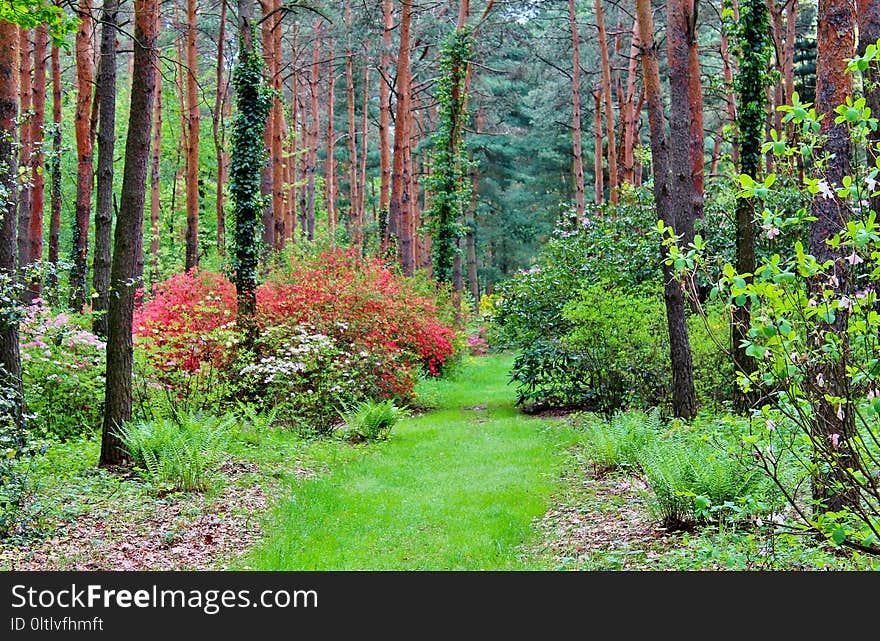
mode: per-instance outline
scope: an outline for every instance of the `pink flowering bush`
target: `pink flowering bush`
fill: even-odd
[[[28,411],[35,416],[35,425],[49,434],[62,439],[89,432],[99,426],[104,394],[105,343],[86,328],[86,318],[79,315],[53,312],[40,298],[25,309],[20,326],[20,339],[23,385]]]

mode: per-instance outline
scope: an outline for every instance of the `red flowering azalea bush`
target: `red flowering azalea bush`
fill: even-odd
[[[222,366],[229,361],[235,323],[236,297],[234,285],[221,275],[194,269],[188,272],[180,273],[157,285],[150,300],[135,310],[133,325],[135,334],[141,345],[150,351],[152,365],[161,371],[171,372],[181,370],[192,372],[207,364]]]
[[[388,270],[377,260],[360,258],[352,252],[338,250],[317,255],[299,255],[276,267],[257,291],[257,320],[261,336],[249,350],[240,350],[234,323],[236,307],[234,286],[221,275],[197,271],[176,275],[156,288],[155,295],[136,312],[134,331],[165,386],[180,387],[180,375],[203,374],[206,369],[222,371],[227,384],[222,392],[234,399],[266,407],[280,407],[280,414],[290,425],[323,431],[336,419],[336,410],[360,399],[382,397],[411,402],[415,380],[420,370],[429,375],[440,375],[456,352],[457,337],[450,322],[451,313],[425,288]]]

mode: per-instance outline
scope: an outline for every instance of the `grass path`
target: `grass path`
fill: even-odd
[[[279,570],[469,570],[546,569],[540,563],[521,556],[519,547],[535,538],[534,519],[543,515],[559,480],[559,473],[576,435],[559,421],[530,418],[518,414],[513,405],[513,390],[505,384],[512,359],[506,355],[470,359],[454,380],[434,383],[429,391],[438,398],[435,411],[399,422],[388,441],[363,447],[366,454],[317,479],[293,481],[289,498],[277,507],[266,527],[266,541],[242,559],[243,568]]]

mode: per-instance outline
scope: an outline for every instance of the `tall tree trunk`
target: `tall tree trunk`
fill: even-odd
[[[98,94],[99,114],[97,174],[95,222],[95,247],[93,263],[93,288],[96,294],[93,300],[93,330],[98,336],[107,337],[107,316],[111,259],[111,234],[112,230],[114,161],[116,114],[116,35],[118,8],[118,0],[104,0],[103,6],[100,51],[96,90]]]
[[[86,300],[87,265],[89,226],[93,181],[93,145],[90,124],[92,101],[92,90],[94,75],[92,37],[93,39],[92,0],[80,0],[80,24],[77,30],[75,43],[77,78],[77,93],[75,123],[75,131],[78,163],[77,178],[77,191],[72,241],[72,267],[70,277],[70,307],[77,311],[83,310]]]
[[[771,19],[771,32],[775,49],[775,66],[780,76],[780,80],[773,86],[773,100],[770,106],[772,127],[780,132],[782,125],[782,113],[776,109],[785,102],[784,95],[784,81],[785,77],[784,60],[785,45],[783,41],[783,12],[787,0],[774,0],[767,0],[768,7]]]
[[[274,72],[271,78],[271,84],[275,93],[275,97],[273,101],[270,159],[272,171],[272,206],[274,229],[274,250],[279,253],[283,247],[285,235],[285,162],[283,156],[283,140],[284,118],[282,103],[281,50],[281,34],[282,30],[281,17],[282,0],[273,0],[272,34],[272,55],[274,66]]]
[[[226,228],[225,205],[225,187],[228,175],[228,155],[225,149],[225,119],[228,101],[228,83],[224,73],[225,65],[225,34],[227,15],[227,2],[222,0],[218,36],[216,75],[217,90],[212,118],[212,129],[217,169],[216,202],[217,236],[217,244],[218,254],[221,258],[226,256],[225,245]]]
[[[367,163],[369,139],[368,121],[370,96],[369,87],[369,72],[370,66],[367,43],[364,42],[364,60],[362,92],[361,135],[361,146],[359,180],[358,226],[361,234],[361,244],[363,240],[363,230],[366,223],[366,207]]]
[[[30,247],[28,253],[31,264],[43,260],[43,226],[45,195],[45,111],[47,82],[46,75],[46,56],[48,45],[48,27],[44,24],[37,27],[35,31],[33,101],[34,114],[33,119],[34,147],[31,157],[31,172],[33,183],[29,236]],[[37,273],[30,281],[26,293],[26,301],[30,302],[42,293],[42,279]]]
[[[670,185],[670,161],[657,52],[655,44],[653,19],[649,0],[636,0],[636,7],[639,24],[645,96],[648,108],[655,202],[659,219],[678,234],[677,223]],[[696,398],[693,380],[693,368],[686,320],[684,295],[671,266],[662,263],[667,324],[670,342],[670,355],[672,374],[672,390],[673,412],[676,416],[687,418],[694,416],[696,411]],[[668,253],[664,245],[661,251],[664,259]],[[685,184],[690,184],[689,173],[685,175]],[[683,64],[687,64],[686,51]],[[689,161],[684,164],[689,168]]]
[[[786,23],[785,42],[783,60],[783,76],[785,89],[784,100],[785,104],[790,104],[794,90],[794,57],[797,21],[797,16],[799,0],[788,0],[786,7]]]
[[[579,44],[579,34],[575,11],[575,0],[568,0],[569,23],[571,35],[573,67],[572,78],[572,119],[573,141],[574,184],[577,216],[579,220],[583,218],[585,206],[584,183],[584,175],[581,138],[580,103],[580,67]]]
[[[391,32],[393,28],[393,0],[383,0],[383,35],[379,74],[379,126],[380,172],[379,214],[380,221],[385,221],[380,225],[383,242],[387,244],[392,231],[389,211],[390,207],[391,177],[391,150],[390,145],[391,97],[389,72],[392,41]]]
[[[335,243],[335,238],[337,219],[336,205],[335,148],[335,131],[334,127],[335,113],[335,71],[333,65],[333,61],[335,53],[334,40],[331,36],[328,40],[328,50],[327,81],[328,85],[327,94],[327,127],[325,180],[327,214],[331,241]]]
[[[607,147],[608,153],[608,177],[609,199],[612,204],[617,204],[618,200],[617,185],[617,166],[616,153],[613,102],[610,62],[609,58],[602,0],[594,0],[594,5],[597,23],[602,71],[602,81],[605,104],[605,123],[608,143]]]
[[[162,78],[161,73],[156,73],[156,94],[150,174],[151,183],[150,230],[150,254],[151,258],[150,279],[151,286],[159,282],[160,276],[159,251],[160,247],[160,216],[161,212],[160,199],[160,169],[162,120]]]
[[[468,212],[466,244],[468,279],[471,295],[473,299],[473,309],[475,314],[479,313],[480,290],[479,286],[476,247],[476,215],[478,200],[478,191],[479,171],[478,166],[474,164],[471,174],[471,199]]]
[[[22,267],[30,263],[29,255],[30,247],[29,232],[30,228],[32,187],[31,159],[34,138],[33,123],[30,113],[33,105],[32,60],[33,53],[32,38],[33,33],[31,29],[19,28],[19,93],[20,123],[19,150],[20,154],[19,167],[24,173],[25,180],[19,184],[18,194],[19,198],[18,215],[18,264]]]
[[[639,60],[638,54],[639,46],[638,20],[634,17],[631,38],[631,42],[627,75],[627,81],[624,108],[620,116],[622,121],[623,131],[623,141],[621,153],[622,165],[622,179],[624,183],[634,184],[634,133],[638,125],[635,119],[636,84]]]
[[[704,153],[704,141],[702,88],[699,63],[697,21],[699,0],[686,0],[685,5],[687,13],[686,29],[688,53],[688,81],[689,85],[688,105],[690,128],[689,136],[693,186],[692,193],[693,210],[691,215],[694,220],[703,217],[704,209]]]
[[[756,179],[760,171],[762,155],[761,151],[766,97],[765,80],[768,70],[767,65],[772,45],[769,29],[770,16],[767,7],[762,0],[743,0],[742,12],[739,17],[742,42],[738,43],[740,54],[740,74],[738,80],[737,102],[741,107],[737,123],[738,134],[735,145],[738,150],[738,171]],[[755,203],[750,198],[738,198],[736,203],[735,222],[736,250],[736,267],[739,274],[754,274],[756,266],[755,243]],[[750,376],[757,370],[757,364],[754,358],[746,353],[743,341],[748,339],[751,322],[750,304],[747,299],[743,305],[734,305],[732,310],[731,341],[735,371]],[[741,413],[747,413],[758,399],[756,394],[745,392],[734,385],[734,409]],[[751,275],[745,278],[751,282]]]
[[[142,232],[147,170],[149,155],[157,60],[158,0],[135,0],[135,29],[131,100],[120,203],[115,233],[111,277],[111,285],[114,293],[109,302],[105,406],[100,465],[120,464],[126,462],[127,454],[115,431],[132,418],[132,361],[133,357],[132,326],[135,291],[139,285],[139,267],[143,236]]]
[[[186,59],[186,107],[187,111],[186,176],[186,204],[187,216],[185,266],[186,271],[196,268],[199,263],[199,161],[200,109],[198,91],[197,18],[197,0],[187,0]]]
[[[840,489],[848,486],[846,473],[840,471],[853,466],[852,441],[855,435],[854,409],[850,401],[843,406],[829,400],[833,397],[848,397],[848,309],[839,308],[834,323],[818,322],[807,338],[817,356],[809,365],[807,380],[814,381],[821,375],[827,383],[815,393],[813,437],[817,442],[827,443],[837,435],[835,457],[828,471],[822,471],[822,460],[813,480],[813,498],[817,503],[817,511],[836,511],[857,505],[859,493]],[[843,177],[851,174],[852,151],[846,123],[834,123],[834,110],[852,94],[852,77],[846,72],[847,60],[855,54],[854,38],[856,19],[853,4],[847,0],[820,0],[817,32],[816,101],[815,106],[817,115],[822,116],[821,131],[826,137],[823,151],[833,155],[834,161],[828,163],[825,178],[832,189],[840,188]],[[812,201],[811,213],[816,219],[811,223],[809,235],[809,252],[821,263],[832,261],[836,285],[830,285],[827,276],[819,275],[808,280],[808,296],[822,300],[824,290],[831,289],[834,297],[852,294],[852,277],[842,248],[834,248],[827,242],[845,228],[848,221],[848,210],[834,198],[825,198],[818,194]],[[824,336],[828,331],[838,335],[841,358],[822,357],[820,349],[825,342]]]
[[[292,31],[291,56],[292,63],[291,80],[291,118],[289,144],[289,212],[288,222],[286,226],[286,236],[296,242],[296,219],[297,215],[299,168],[300,164],[298,150],[300,143],[299,128],[300,124],[299,109],[299,80],[297,46],[298,24],[294,23]]]
[[[592,93],[594,100],[594,120],[593,124],[594,132],[594,201],[596,205],[602,205],[604,201],[603,155],[603,143],[602,120],[603,105],[602,100],[602,88],[600,83],[593,86]]]
[[[6,195],[0,218],[0,274],[13,288],[17,280],[17,256],[16,233],[17,185],[18,173],[16,149],[19,85],[18,81],[19,43],[18,26],[0,19],[0,169],[0,192]],[[12,391],[12,403],[2,405],[3,424],[11,423],[18,427],[22,426],[23,408],[23,394],[19,339],[19,327],[13,297],[6,295],[4,300],[0,322],[0,388]]]
[[[358,165],[356,131],[356,110],[353,71],[353,54],[351,36],[351,13],[350,0],[347,0],[345,6],[346,30],[346,99],[348,123],[349,188],[349,208],[348,227],[353,239],[360,238],[359,205]],[[356,239],[354,245],[358,245]]]
[[[62,193],[61,186],[60,158],[62,151],[61,110],[62,92],[60,62],[60,48],[54,43],[51,49],[51,65],[53,97],[52,155],[50,159],[49,168],[51,178],[50,201],[51,212],[50,217],[48,260],[51,266],[47,279],[47,284],[53,297],[57,295],[57,275],[60,253],[60,240],[61,200]]]
[[[313,54],[309,84],[310,92],[310,101],[311,123],[309,146],[306,168],[307,180],[307,236],[310,241],[314,239],[315,223],[315,216],[317,157],[320,121],[319,114],[318,85],[322,23],[320,18],[316,21],[315,29]]]
[[[412,252],[412,237],[409,218],[410,204],[410,182],[409,167],[405,160],[409,152],[410,141],[409,116],[411,104],[410,55],[411,4],[409,0],[401,0],[400,43],[398,57],[396,91],[397,96],[394,131],[392,178],[389,215],[389,228],[392,232],[396,230],[399,237],[399,255],[402,272],[408,276],[413,275]]]

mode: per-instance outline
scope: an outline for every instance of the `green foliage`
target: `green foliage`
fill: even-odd
[[[442,283],[452,281],[453,262],[457,251],[456,241],[466,232],[461,222],[471,191],[468,176],[470,164],[467,156],[463,133],[467,116],[465,82],[470,61],[473,55],[470,29],[455,30],[441,48],[440,76],[437,83],[437,129],[433,136],[434,149],[431,154],[431,173],[425,180],[425,187],[432,194],[428,213],[430,230],[432,237],[433,270],[435,278]]]
[[[229,175],[229,187],[233,208],[235,246],[232,266],[234,271],[240,315],[251,316],[254,311],[260,249],[260,214],[264,205],[261,189],[261,173],[267,159],[263,135],[273,96],[264,79],[264,60],[255,47],[248,49],[241,37],[241,58],[233,73],[233,84],[236,90],[237,110],[232,130]],[[255,44],[258,40],[255,31],[251,38]]]
[[[119,434],[129,455],[138,467],[141,474],[160,491],[203,491],[211,485],[220,465],[225,458],[233,417],[220,418],[195,413],[179,424],[167,419],[145,422],[133,423],[121,428]]]
[[[349,439],[359,441],[383,440],[387,439],[393,426],[402,418],[408,415],[409,411],[405,408],[398,407],[391,398],[380,401],[367,399],[340,412],[341,417],[345,423],[344,436]]]
[[[781,107],[785,124],[798,135],[786,140],[772,135],[761,151],[774,154],[777,171],[798,187],[805,201],[813,200],[813,210],[805,204],[793,210],[782,203],[767,202],[757,221],[770,241],[788,232],[793,238],[803,238],[813,229],[830,236],[821,247],[797,241],[759,259],[754,275],[738,273],[730,263],[721,266],[699,246],[680,247],[670,238],[672,264],[685,262],[715,275],[713,292],[724,305],[751,304],[751,323],[743,347],[756,361],[757,369],[752,375],[738,374],[737,385],[761,397],[761,404],[754,408],[755,428],[743,437],[766,474],[787,490],[787,497],[802,527],[824,535],[833,543],[858,546],[880,552],[880,494],[877,490],[877,444],[880,437],[880,377],[877,336],[880,331],[876,286],[880,273],[880,232],[875,211],[865,204],[880,193],[876,185],[880,166],[864,160],[874,153],[872,137],[879,125],[862,97],[851,96],[831,114],[818,115],[814,107],[795,94],[791,105]],[[824,147],[822,119],[834,119],[834,126],[843,128],[854,153],[851,171],[837,182],[828,175],[835,162]],[[741,197],[761,200],[776,187],[775,173],[757,180],[745,174],[740,176]],[[848,61],[851,71],[875,64],[876,49]],[[839,499],[843,510],[816,503],[802,488],[812,486],[815,496]],[[833,220],[826,212],[818,223],[816,213],[827,206],[834,206]],[[799,156],[805,169],[802,176],[793,160]]]
[[[756,468],[750,467],[739,457],[731,456],[729,452],[703,442],[678,436],[649,444],[638,453],[639,465],[651,491],[651,504],[665,527],[674,529],[687,528],[698,522],[716,520],[718,508],[740,516],[743,511],[736,506],[753,501],[753,497],[767,491],[767,480]]]
[[[655,408],[646,414],[638,411],[616,413],[607,421],[587,422],[584,435],[585,451],[590,460],[596,467],[599,473],[622,469],[637,471],[639,464],[639,456],[644,449],[657,440],[661,430],[659,410]]]

